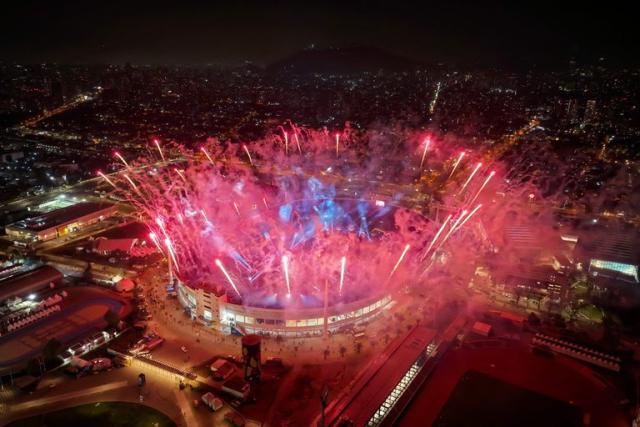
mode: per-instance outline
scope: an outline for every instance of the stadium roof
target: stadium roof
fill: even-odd
[[[50,282],[57,282],[62,280],[62,274],[57,270],[50,266],[43,266],[33,270],[13,277],[0,282],[0,301],[4,301],[10,298],[17,296],[22,297],[29,294],[48,287]]]
[[[436,335],[436,331],[422,327],[416,327],[405,336],[397,339],[372,361],[358,376],[347,390],[327,409],[327,426],[338,426],[341,420],[349,419],[356,426],[363,426],[367,423],[420,356],[425,353],[427,346],[432,342]]]
[[[637,245],[638,238],[638,234],[632,231],[627,232],[607,230],[596,235],[589,234],[580,237],[577,244],[576,249],[577,254],[589,260],[595,259],[638,266],[640,263],[640,249]]]
[[[11,228],[29,230],[36,232],[70,223],[80,218],[105,210],[113,208],[114,205],[107,203],[85,202],[54,210],[45,214],[19,221],[7,226]]]

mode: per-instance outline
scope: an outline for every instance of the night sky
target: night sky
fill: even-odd
[[[571,8],[564,2],[505,2],[501,5],[493,3],[447,1],[443,3],[387,1],[322,2],[292,1],[224,1],[216,5],[195,6],[183,1],[142,3],[133,1],[126,2],[112,1],[24,2],[3,3],[1,15],[0,60],[28,62],[172,64],[211,64],[234,65],[248,60],[263,65],[312,45],[319,47],[373,46],[428,63],[443,61],[448,63],[487,66],[513,66],[523,64],[553,65],[566,63],[570,58],[591,61],[603,56],[614,63],[636,64],[638,60],[634,53],[640,41],[631,5],[625,6],[609,1],[593,6],[584,1]]]

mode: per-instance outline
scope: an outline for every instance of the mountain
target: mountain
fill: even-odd
[[[353,74],[367,72],[376,72],[380,70],[395,72],[412,70],[425,64],[375,48],[367,47],[355,47],[353,48],[307,49],[301,51],[273,63],[267,67],[267,71],[273,73],[280,73],[284,72],[302,74],[320,73],[325,74]]]

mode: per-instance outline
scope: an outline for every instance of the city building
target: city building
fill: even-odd
[[[608,230],[598,234],[591,233],[580,237],[576,247],[576,254],[582,269],[587,271],[591,277],[602,277],[628,283],[636,284],[640,282],[639,272],[640,260],[640,251],[637,246],[638,237],[636,232],[615,232]]]
[[[21,298],[29,298],[31,295],[35,299],[37,292],[53,287],[62,283],[63,275],[53,267],[45,265],[34,270],[11,277],[4,280],[0,281],[0,303],[3,303],[10,299],[18,297]]]
[[[547,309],[551,308],[549,304],[559,307],[565,302],[569,294],[570,282],[567,276],[561,271],[557,271],[550,266],[538,266],[510,272],[502,277],[496,277],[496,281],[502,288],[502,293],[518,304],[521,298],[537,301],[538,309]]]
[[[6,234],[17,244],[25,244],[48,241],[78,231],[112,216],[116,213],[117,209],[115,205],[105,203],[86,202],[55,210],[38,216],[29,218],[10,224],[5,227]]]

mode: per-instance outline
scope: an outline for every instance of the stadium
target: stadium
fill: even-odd
[[[403,262],[405,257],[415,255],[406,246],[388,247],[394,239],[400,241],[396,219],[410,218],[411,223],[429,224],[429,220],[417,212],[391,205],[382,200],[368,202],[337,196],[317,203],[317,199],[305,199],[279,206],[273,214],[278,220],[278,224],[256,235],[245,234],[245,240],[253,242],[249,247],[256,250],[265,239],[264,233],[282,232],[282,224],[287,224],[291,217],[304,218],[304,212],[315,212],[303,225],[294,228],[304,230],[308,234],[293,232],[287,246],[287,254],[280,257],[279,270],[266,267],[248,279],[252,286],[243,286],[239,275],[230,276],[238,291],[229,289],[230,280],[222,277],[216,282],[198,282],[196,276],[178,276],[177,295],[181,304],[195,320],[224,332],[251,333],[292,337],[307,337],[340,332],[373,319],[392,303],[392,294],[420,273]],[[242,268],[242,261],[258,266],[260,257],[268,257],[267,253],[243,252],[243,258],[236,264],[231,256],[220,263]],[[321,211],[318,205],[331,210],[331,214]],[[330,263],[322,264],[320,254]],[[321,230],[316,237],[316,227]]]
[[[149,239],[167,260],[171,284],[182,306],[195,320],[224,332],[256,333],[303,337],[337,332],[374,318],[393,302],[393,295],[411,284],[424,282],[432,265],[444,262],[448,242],[465,240],[478,248],[478,234],[472,226],[479,222],[479,197],[495,173],[465,158],[468,152],[443,145],[435,150],[429,136],[398,132],[358,134],[348,129],[338,134],[291,127],[246,145],[209,141],[194,152],[175,145],[164,150],[158,141],[154,141],[159,157],[131,164],[119,153],[115,154],[125,168],[110,176],[99,173],[118,195],[132,204],[150,229]]]

